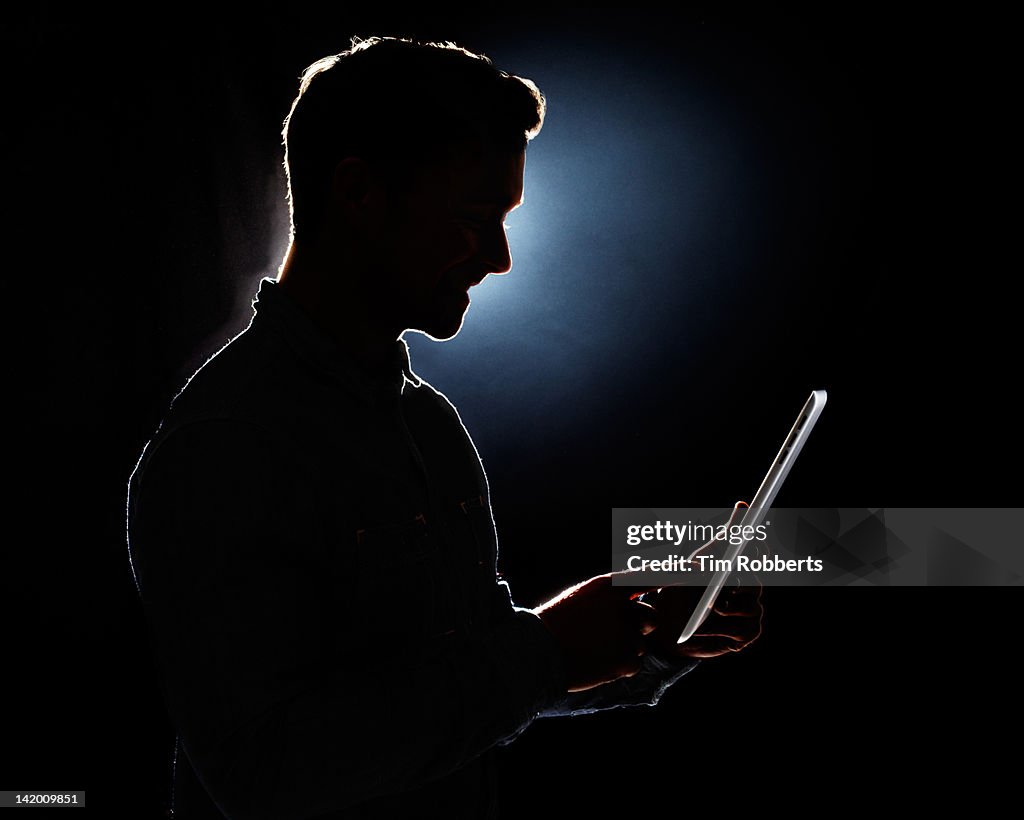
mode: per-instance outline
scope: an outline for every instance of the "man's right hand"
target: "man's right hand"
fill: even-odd
[[[637,587],[613,586],[611,573],[594,577],[570,588],[534,610],[561,645],[565,653],[569,692],[582,691],[622,677],[632,676],[639,670],[644,652],[644,636],[655,629],[657,614],[653,607],[630,598],[638,593]]]

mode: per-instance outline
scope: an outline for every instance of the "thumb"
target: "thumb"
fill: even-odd
[[[650,583],[630,582],[635,580],[630,576],[639,576],[643,574],[641,570],[622,570],[609,573],[613,586],[622,590],[623,594],[630,599],[636,599],[646,593],[659,590],[664,584],[652,585]]]
[[[629,616],[643,636],[652,632],[657,628],[659,613],[655,608],[645,603],[638,600],[630,600],[628,605],[629,609]]]
[[[729,519],[728,526],[732,526],[735,522],[737,517],[739,514],[741,509],[748,509],[750,505],[746,502],[741,500],[735,503],[734,507]]]

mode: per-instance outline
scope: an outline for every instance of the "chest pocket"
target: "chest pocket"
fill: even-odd
[[[462,626],[470,632],[486,627],[490,617],[489,605],[491,600],[491,592],[496,580],[496,539],[490,510],[482,496],[478,495],[447,505],[447,519],[452,535],[455,561],[454,576],[458,578],[462,591],[461,599],[464,607]]]
[[[497,546],[495,533],[490,511],[482,495],[477,495],[459,502],[458,506],[464,526],[468,535],[468,543],[472,546],[471,555],[467,556],[471,563],[477,567],[483,579],[491,578],[495,575]]]
[[[356,555],[357,579],[353,611],[362,635],[375,638],[390,647],[417,644],[442,636],[454,627],[450,585],[445,576],[445,557],[442,547],[422,515],[411,521],[362,529],[356,532]]]

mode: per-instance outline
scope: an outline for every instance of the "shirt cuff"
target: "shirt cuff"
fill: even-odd
[[[625,677],[579,692],[565,693],[559,702],[544,711],[542,717],[576,716],[625,707],[654,707],[670,687],[699,664],[697,660],[649,653],[644,656],[640,670],[633,677]]]
[[[561,647],[540,618],[529,609],[516,607],[502,628],[501,651],[495,658],[502,677],[512,691],[520,694],[512,696],[521,704],[518,725],[512,734],[497,744],[506,745],[514,740],[537,718],[559,703],[566,693],[567,681],[564,656]]]

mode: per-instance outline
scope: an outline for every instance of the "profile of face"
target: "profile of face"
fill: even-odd
[[[525,152],[489,151],[478,157],[460,159],[425,171],[414,188],[402,197],[380,235],[377,271],[382,288],[377,297],[384,301],[397,327],[419,331],[436,340],[450,339],[459,332],[470,303],[469,289],[491,274],[502,274],[511,270],[512,260],[503,223],[509,212],[522,203]]]

